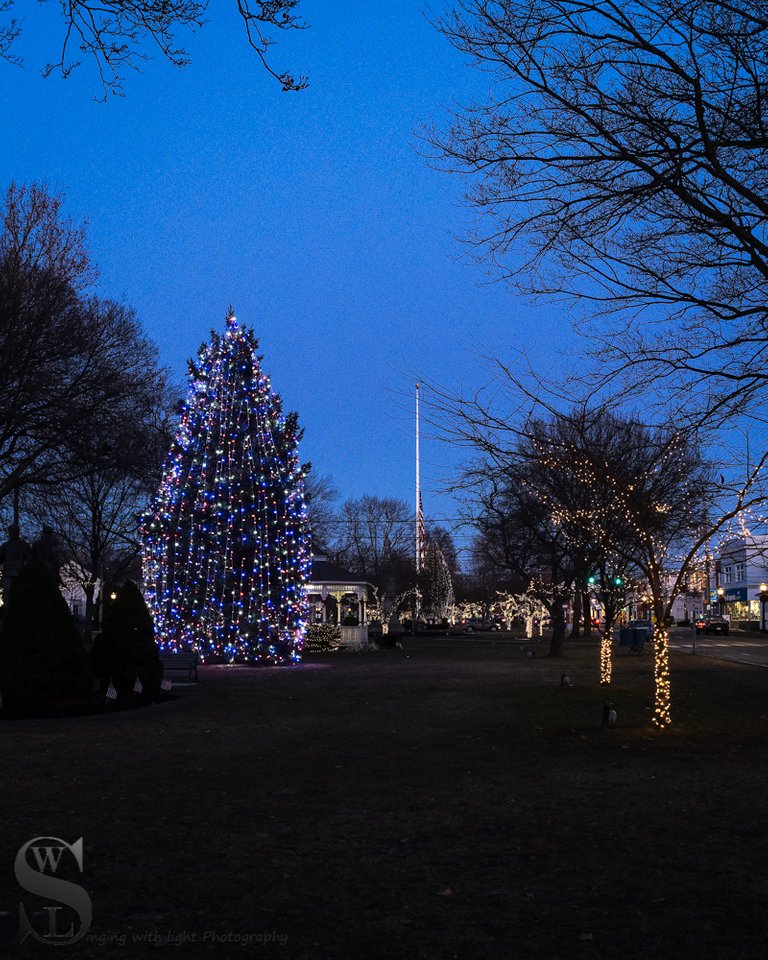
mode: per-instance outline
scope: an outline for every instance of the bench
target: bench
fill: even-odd
[[[197,674],[198,654],[195,652],[180,652],[176,653],[161,653],[160,660],[163,666],[163,679],[174,679],[173,674],[179,679],[179,674],[181,679],[190,682],[197,682]]]

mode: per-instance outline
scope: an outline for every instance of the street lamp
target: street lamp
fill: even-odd
[[[650,609],[651,598],[649,594],[643,593],[640,597],[641,608],[640,612],[645,616],[648,616],[650,619]]]
[[[724,604],[725,590],[721,585],[717,589],[717,593],[719,604],[719,611],[721,618],[724,614]]]
[[[765,609],[765,605],[768,600],[768,584],[761,582],[759,589],[759,596],[761,607],[760,628],[761,632],[766,632],[767,628],[766,626]]]

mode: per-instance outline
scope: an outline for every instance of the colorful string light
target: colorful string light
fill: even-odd
[[[144,576],[147,599],[155,619],[159,645],[166,650],[197,650],[203,659],[236,662],[297,663],[308,625],[305,592],[310,560],[303,477],[298,455],[299,434],[296,415],[283,416],[280,399],[262,370],[257,341],[251,328],[241,328],[230,312],[223,337],[213,331],[211,341],[201,347],[197,362],[190,362],[190,382],[177,433],[165,464],[162,482],[144,527]]]

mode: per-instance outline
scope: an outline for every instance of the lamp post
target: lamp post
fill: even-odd
[[[651,597],[647,593],[643,593],[640,597],[641,608],[639,612],[643,614],[643,617],[639,618],[641,619],[646,616],[650,619],[650,613],[649,606],[650,608]]]
[[[717,593],[719,605],[719,613],[722,618],[724,615],[724,604],[725,590],[721,585],[717,589]]]
[[[760,621],[760,631],[765,633],[767,631],[765,613],[765,605],[768,600],[768,584],[761,582],[759,589],[760,608],[761,612]]]

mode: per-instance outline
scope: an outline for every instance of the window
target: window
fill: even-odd
[[[729,584],[733,581],[732,570],[733,569],[730,565],[728,566],[724,566],[722,570],[722,582],[725,584]]]
[[[744,581],[745,577],[745,565],[742,561],[741,563],[736,563],[733,569],[733,581],[738,582]]]

